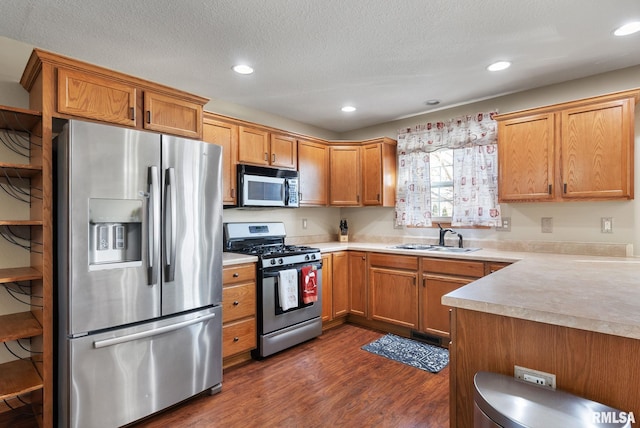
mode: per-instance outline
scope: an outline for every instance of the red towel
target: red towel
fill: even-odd
[[[318,298],[317,291],[317,273],[316,275],[317,268],[312,265],[308,265],[301,268],[301,279],[302,299],[304,304],[308,304],[312,302],[316,302]]]

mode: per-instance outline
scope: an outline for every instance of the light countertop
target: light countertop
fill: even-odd
[[[485,249],[468,253],[446,253],[417,250],[393,249],[391,244],[352,242],[327,242],[310,244],[325,253],[348,250],[381,252],[392,254],[502,262],[510,262],[514,264],[477,280],[444,296],[441,303],[449,306],[597,332],[640,339],[640,258],[606,257],[505,251]],[[225,253],[225,264],[253,262],[257,258]]]

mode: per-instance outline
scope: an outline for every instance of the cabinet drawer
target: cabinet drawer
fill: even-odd
[[[249,283],[236,285],[234,286],[224,287],[222,292],[223,299],[222,303],[223,311],[223,322],[226,322],[243,318],[256,314],[256,286],[254,282]]]
[[[484,263],[478,261],[456,260],[435,259],[429,258],[423,258],[423,271],[426,272],[440,273],[463,276],[475,277],[479,278],[484,276]]]
[[[246,265],[240,265],[228,267],[223,269],[223,283],[224,285],[242,282],[254,281],[256,277],[256,266],[253,264],[248,264]]]
[[[246,320],[230,323],[223,326],[223,341],[222,346],[223,354],[223,358],[242,352],[248,351],[256,348],[257,341],[256,334],[256,321],[254,317]]]
[[[414,271],[418,271],[418,257],[412,256],[404,256],[392,255],[377,253],[370,253],[369,256],[370,266],[387,267],[397,269],[405,269]]]

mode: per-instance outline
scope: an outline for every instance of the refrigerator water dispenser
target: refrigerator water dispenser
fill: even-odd
[[[142,200],[89,199],[89,259],[90,269],[116,268],[123,267],[122,263],[137,265],[141,264],[142,236]]]

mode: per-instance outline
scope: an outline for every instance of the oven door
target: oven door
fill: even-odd
[[[302,264],[286,266],[281,266],[276,269],[263,271],[261,290],[262,294],[261,303],[261,310],[262,326],[260,334],[266,334],[321,316],[322,310],[322,261]],[[317,291],[318,301],[307,304],[303,304],[301,294],[299,287],[299,292],[298,307],[283,311],[279,303],[278,287],[279,277],[279,271],[286,269],[296,269],[298,272],[298,284],[300,284],[301,269],[308,265],[316,266],[317,284]]]

